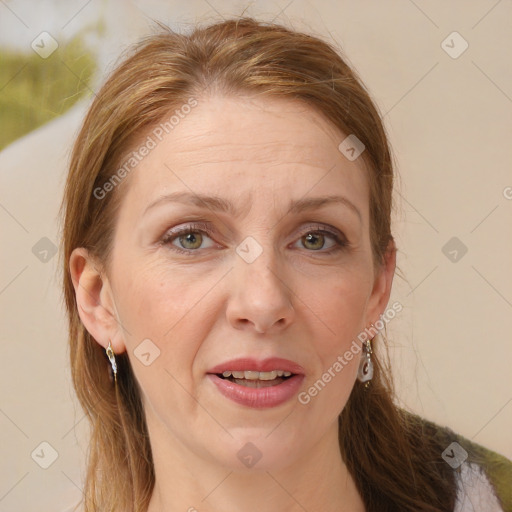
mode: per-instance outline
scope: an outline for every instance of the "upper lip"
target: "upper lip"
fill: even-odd
[[[305,372],[304,368],[298,364],[290,360],[274,357],[261,360],[248,357],[243,357],[224,362],[210,369],[207,373],[216,374],[220,374],[226,371],[249,371],[268,372],[274,370],[281,370],[290,372],[293,374],[304,374]]]

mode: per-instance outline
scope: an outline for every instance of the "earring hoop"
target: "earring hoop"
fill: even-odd
[[[114,382],[117,382],[117,365],[114,352],[111,345],[111,341],[109,339],[109,343],[107,348],[105,349],[106,351],[107,356],[110,361],[113,375],[114,375]]]

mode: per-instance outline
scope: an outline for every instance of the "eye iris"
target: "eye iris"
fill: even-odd
[[[180,244],[185,248],[190,249],[196,249],[200,247],[202,242],[202,235],[198,233],[189,233],[179,237]]]
[[[321,249],[324,245],[324,236],[321,234],[313,234],[311,233],[307,235],[303,237],[302,237],[305,247],[315,250]],[[308,247],[308,244],[311,244],[312,242],[313,247]]]

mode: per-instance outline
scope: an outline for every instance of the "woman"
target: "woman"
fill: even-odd
[[[143,41],[113,73],[94,100],[75,144],[63,205],[63,258],[73,383],[93,427],[84,502],[86,511],[278,511],[439,511],[468,510],[505,511],[500,479],[510,462],[490,452],[395,406],[389,370],[381,360],[383,336],[377,334],[402,305],[388,304],[395,267],[396,248],[391,232],[393,165],[385,132],[377,111],[359,79],[332,47],[317,38],[245,18],[216,24],[184,36],[167,31]]]

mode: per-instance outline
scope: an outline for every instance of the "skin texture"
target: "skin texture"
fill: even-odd
[[[358,334],[381,316],[388,302],[395,266],[395,248],[391,245],[384,266],[374,269],[369,234],[369,192],[367,172],[360,157],[351,163],[337,148],[345,136],[309,106],[293,100],[214,96],[199,99],[199,105],[174,128],[126,178],[124,196],[116,226],[111,274],[107,276],[82,247],[75,250],[70,260],[81,319],[91,335],[105,348],[110,340],[115,353],[127,351],[142,391],[155,465],[156,483],[149,511],[178,510],[219,511],[361,511],[365,509],[338,450],[337,421],[355,382],[360,355],[355,356],[306,406],[294,398],[275,408],[255,409],[237,404],[222,396],[205,375],[209,368],[236,357],[249,356],[261,359],[273,356],[291,359],[304,367],[306,376],[300,391],[307,390],[349,347]],[[238,215],[193,205],[164,201],[144,212],[153,201],[171,192],[215,195],[233,203]],[[338,202],[300,213],[289,212],[290,201],[342,194],[360,213]],[[213,233],[177,238],[162,244],[165,233],[194,221],[207,223]],[[147,367],[136,358],[133,352],[144,339],[151,339],[161,354]],[[248,235],[256,239],[263,252],[250,264],[236,253],[236,248]],[[247,469],[236,454],[248,442],[255,444],[262,456],[255,466]],[[326,251],[338,245],[330,235],[305,238],[318,232],[318,223],[337,229],[349,244],[330,254]],[[176,253],[173,248],[189,249],[189,254]]]

